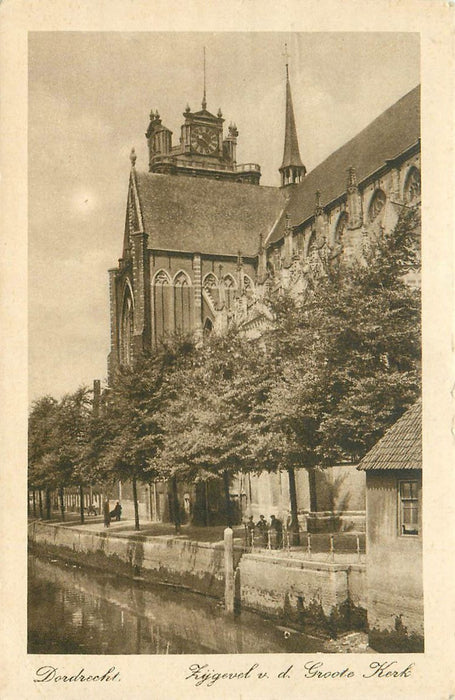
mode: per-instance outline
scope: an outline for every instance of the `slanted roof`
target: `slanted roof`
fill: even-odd
[[[285,204],[284,192],[277,188],[196,177],[136,172],[137,189],[145,232],[149,235],[148,248],[228,255],[236,255],[239,249],[244,256],[257,256],[260,234],[266,234],[272,227]]]
[[[361,470],[397,470],[422,469],[422,407],[420,399],[393,425],[360,462],[357,468]]]
[[[419,85],[384,112],[359,133],[306,175],[302,182],[293,186],[287,211],[290,216],[290,223],[294,226],[304,222],[314,214],[315,204],[315,194],[318,189],[321,193],[322,204],[326,205],[344,194],[346,190],[348,168],[354,166],[359,183],[384,165],[387,160],[395,158],[417,142],[420,137],[420,87]],[[277,241],[284,235],[284,217],[270,237],[268,244]]]

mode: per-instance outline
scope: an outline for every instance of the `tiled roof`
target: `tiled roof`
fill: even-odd
[[[381,470],[422,469],[422,407],[420,399],[393,425],[360,462],[358,466],[358,470]]]
[[[267,235],[284,207],[285,199],[283,191],[277,188],[194,177],[136,172],[136,179],[145,232],[149,235],[149,247],[168,250],[236,255],[239,249],[244,256],[257,256],[260,234]]]
[[[321,199],[323,207],[346,192],[347,171],[352,165],[355,169],[358,183],[385,164],[386,160],[392,159],[417,142],[420,137],[420,87],[419,85],[384,112],[359,133],[306,175],[302,182],[292,187],[289,204],[287,208],[291,225],[296,226],[311,217],[314,213],[317,189],[321,192]],[[284,217],[271,236],[268,243],[276,242],[284,235]]]

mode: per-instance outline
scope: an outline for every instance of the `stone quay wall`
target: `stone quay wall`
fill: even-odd
[[[275,559],[267,553],[243,554],[238,569],[238,573],[242,607],[248,608],[304,626],[316,623],[330,633],[339,629],[366,627],[366,573],[364,564],[351,564],[316,561],[303,561],[292,557]]]
[[[366,619],[366,600],[365,568],[363,564],[342,564],[334,562],[307,561],[275,552],[243,554],[241,549],[234,548],[235,588],[236,606],[278,618],[282,623],[332,634],[339,630],[364,627]],[[224,543],[204,543],[163,536],[149,537],[138,535],[123,536],[108,532],[95,532],[72,526],[35,521],[29,525],[29,540],[33,549],[72,561],[147,581],[171,584],[220,599],[224,598]]]
[[[29,526],[28,539],[41,550],[76,562],[125,575],[139,577],[153,581],[173,584],[215,597],[222,597],[224,593],[224,548],[222,543],[201,543],[171,537],[159,536],[151,538],[139,535],[121,536],[108,531],[98,532],[90,531],[71,526],[43,523],[35,521]],[[241,552],[234,552],[234,566],[238,564]]]

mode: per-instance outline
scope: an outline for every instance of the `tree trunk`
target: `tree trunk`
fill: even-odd
[[[300,543],[299,531],[298,514],[297,498],[295,476],[295,472],[294,468],[287,468],[288,475],[290,500],[291,516],[291,521],[288,529],[289,529],[292,535],[291,540],[291,544],[297,547]]]
[[[83,486],[81,483],[79,487],[80,503],[80,518],[82,525],[84,522],[84,493]]]
[[[226,513],[226,521],[227,527],[232,528],[233,523],[232,522],[232,512],[230,494],[230,478],[228,470],[223,470],[223,482],[225,499]]]
[[[33,506],[33,516],[36,517],[36,491],[34,488],[32,492]]]
[[[65,521],[65,514],[64,495],[64,488],[60,486],[59,490],[60,506],[61,513],[61,517],[62,521]]]
[[[51,519],[51,498],[50,489],[46,488],[45,496],[46,504],[46,519],[49,520]]]
[[[42,491],[40,488],[38,491],[39,513],[40,519],[43,519],[43,508]]]
[[[210,522],[210,516],[209,501],[208,486],[208,482],[207,479],[204,483],[205,506],[205,521],[206,526],[209,526]]]
[[[309,492],[310,496],[310,512],[317,512],[317,499],[316,478],[316,474],[314,468],[308,469]]]
[[[135,519],[135,530],[140,531],[139,514],[138,504],[137,487],[137,480],[136,476],[133,476],[132,480],[133,494],[134,509]]]
[[[176,534],[180,534],[181,530],[180,503],[179,505],[177,482],[177,478],[174,474],[171,479],[172,496],[173,514]]]

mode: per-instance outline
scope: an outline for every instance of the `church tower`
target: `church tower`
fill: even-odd
[[[285,127],[285,136],[283,157],[282,164],[279,170],[281,177],[281,187],[295,184],[302,181],[306,173],[306,169],[301,160],[296,129],[289,76],[289,71],[287,59],[287,50],[286,53],[286,102]]]
[[[184,119],[178,145],[172,145],[172,132],[162,124],[160,116],[157,111],[151,112],[149,125],[146,134],[149,153],[149,171],[155,173],[192,176],[259,185],[261,174],[260,166],[254,163],[238,164],[236,158],[237,137],[239,133],[236,125],[231,123],[228,128],[228,132],[224,137],[222,111],[218,110],[216,115],[207,110],[205,75],[205,50],[204,52],[204,86],[202,104],[202,109],[194,112],[187,106],[183,115]]]

